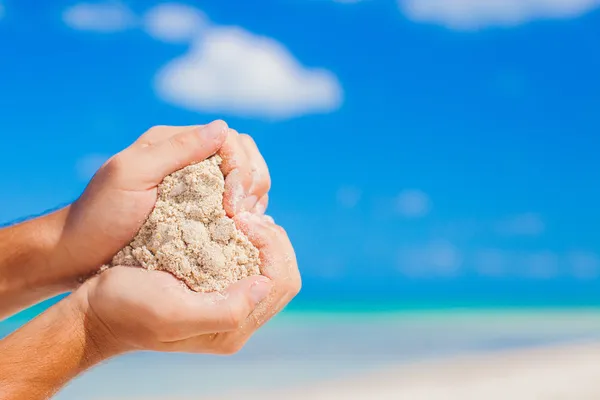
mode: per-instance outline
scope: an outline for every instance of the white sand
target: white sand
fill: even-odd
[[[117,254],[112,261],[112,265],[140,266],[152,270],[160,270],[170,272],[185,283],[193,290],[203,292],[220,291],[237,281],[246,277],[259,274],[259,254],[256,248],[241,231],[237,229],[233,220],[227,216],[223,206],[223,197],[225,189],[224,177],[219,167],[222,159],[218,156],[213,156],[206,160],[186,167],[166,177],[158,187],[158,197],[155,207],[132,242]]]
[[[235,399],[240,398],[270,400],[286,399],[335,400],[461,400],[593,400],[600,399],[600,344],[577,345],[529,350],[515,350],[508,352],[464,357],[433,362],[425,362],[391,368],[380,372],[333,382],[318,384],[313,387],[291,388],[278,392],[232,394],[218,399]]]

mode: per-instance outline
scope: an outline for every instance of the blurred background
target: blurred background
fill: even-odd
[[[99,166],[153,125],[192,125],[223,117],[234,129],[253,135],[270,166],[273,182],[269,213],[287,229],[296,248],[305,287],[296,300],[232,359],[178,355],[138,354],[113,361],[76,380],[58,399],[185,399],[256,393],[280,389],[299,394],[306,388],[427,360],[447,359],[465,354],[523,351],[527,348],[600,340],[600,247],[600,159],[597,154],[600,143],[600,0],[255,0],[158,2],[152,1],[72,1],[0,0],[0,223],[8,224],[74,201]],[[51,301],[0,323],[0,335],[5,335],[50,305]]]

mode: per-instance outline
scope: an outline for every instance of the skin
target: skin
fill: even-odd
[[[152,128],[127,149],[113,157],[99,170],[82,196],[70,206],[53,214],[0,231],[0,313],[7,315],[63,291],[74,290],[72,294],[34,320],[0,342],[0,399],[47,399],[72,378],[106,359],[128,352],[142,350],[220,354],[232,354],[240,350],[254,332],[279,311],[299,292],[301,283],[294,252],[285,231],[262,213],[266,208],[270,179],[263,159],[252,140],[228,128],[224,122],[216,121],[206,126]],[[156,200],[156,186],[166,175],[191,163],[203,160],[218,151],[224,159],[223,171],[226,175],[226,192],[224,204],[238,226],[260,250],[262,277],[249,277],[233,285],[223,293],[194,293],[168,273],[118,266],[78,284],[79,278],[91,275],[116,252],[131,240],[150,212]],[[161,301],[155,301],[158,292]]]

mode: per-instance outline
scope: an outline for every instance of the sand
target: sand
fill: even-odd
[[[237,229],[233,220],[227,216],[223,206],[223,197],[225,188],[224,177],[220,169],[221,158],[217,155],[197,164],[188,166],[166,177],[158,187],[158,197],[155,207],[132,242],[116,255],[109,266],[140,266],[150,270],[168,271],[184,282],[191,289],[198,292],[221,291],[233,283],[246,277],[260,274],[259,267],[259,252],[243,233]]]
[[[520,349],[482,354],[476,354],[388,367],[376,372],[363,374],[326,382],[308,382],[303,385],[285,385],[280,382],[266,382],[265,386],[272,385],[274,390],[228,390],[226,395],[167,395],[163,393],[146,396],[89,396],[95,400],[228,400],[235,399],[264,400],[484,400],[600,400],[600,343],[582,343],[552,346],[533,349]],[[273,361],[267,360],[269,366],[248,364],[247,369],[251,379],[258,376],[269,377],[260,374],[275,368],[286,370],[285,364],[273,366]]]
[[[226,396],[206,396],[200,398],[206,400],[222,400],[236,398],[271,400],[281,399],[292,400],[310,399],[315,400],[396,400],[400,399],[415,400],[533,400],[600,400],[600,343],[582,343],[527,349],[520,349],[484,354],[477,354],[389,367],[379,371],[332,381],[288,387],[282,390],[233,392]]]

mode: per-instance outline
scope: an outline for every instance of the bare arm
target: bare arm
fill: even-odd
[[[61,230],[65,220],[66,210],[62,210],[52,214],[10,227],[0,229],[0,320],[40,301],[70,290],[74,288],[78,279],[59,265],[54,253],[60,238]]]
[[[8,400],[35,400],[48,399],[70,380],[82,372],[105,359],[123,351],[106,340],[111,336],[103,333],[100,325],[94,324],[82,307],[77,296],[73,295],[66,298],[29,323],[0,342],[0,398]]]

